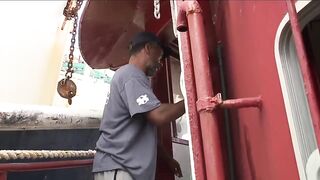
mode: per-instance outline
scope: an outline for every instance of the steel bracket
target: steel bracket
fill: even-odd
[[[261,96],[244,98],[234,99],[223,100],[222,97],[221,93],[218,93],[217,95],[213,97],[209,97],[198,99],[197,103],[196,101],[197,106],[197,110],[198,112],[207,111],[213,111],[218,108],[235,108],[237,109],[242,108],[246,108],[253,107],[260,108],[262,104],[262,100]]]

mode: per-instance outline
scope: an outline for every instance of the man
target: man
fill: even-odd
[[[116,179],[127,180],[154,180],[155,176],[157,152],[157,127],[175,120],[184,114],[185,110],[183,101],[175,104],[161,104],[152,91],[148,77],[153,76],[160,67],[160,61],[163,56],[163,49],[159,40],[153,33],[143,32],[136,35],[132,40],[129,48],[130,58],[128,64],[118,69],[114,75],[111,84],[109,100],[105,107],[102,121],[100,127],[101,134],[96,145],[96,153],[93,165],[93,169],[95,180],[112,180]],[[168,155],[163,156],[163,152],[159,153],[167,162],[177,176],[182,176],[179,164]]]

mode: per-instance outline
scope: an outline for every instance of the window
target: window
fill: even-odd
[[[285,104],[289,127],[291,134],[300,177],[300,179],[319,179],[320,165],[315,166],[315,162],[319,162],[317,142],[309,107],[299,62],[296,51],[288,16],[287,14],[279,26],[275,41],[275,57]],[[315,76],[319,76],[319,61],[318,56],[319,42],[315,42],[313,38],[320,38],[311,28],[315,30],[319,27],[314,25],[319,20],[319,1],[298,1],[296,5],[298,12],[300,26],[304,29],[303,33],[307,52],[312,67],[310,69]],[[319,77],[313,77],[313,83],[317,86],[319,81]]]

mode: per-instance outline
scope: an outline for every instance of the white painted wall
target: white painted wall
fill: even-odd
[[[51,105],[55,92],[62,58],[66,42],[70,40],[68,34],[71,22],[68,24],[64,31],[59,30],[64,18],[62,13],[67,1],[0,1],[0,20],[1,24],[0,33],[0,102],[5,102],[25,104],[30,104]]]

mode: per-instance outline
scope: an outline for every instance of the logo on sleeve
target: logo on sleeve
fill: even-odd
[[[149,100],[148,96],[146,94],[144,95],[139,96],[136,100],[137,104],[140,106],[147,103]]]

